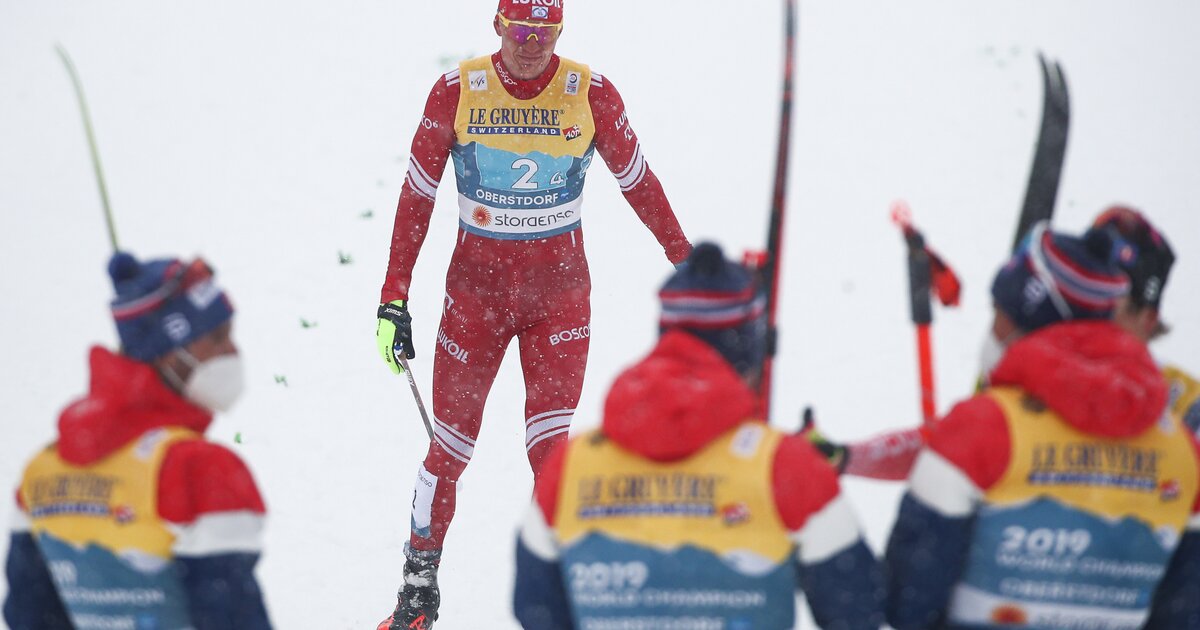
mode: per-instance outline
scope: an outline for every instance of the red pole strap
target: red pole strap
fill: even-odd
[[[916,326],[920,374],[921,407],[925,423],[929,423],[936,419],[936,404],[931,336],[929,324],[921,324]]]

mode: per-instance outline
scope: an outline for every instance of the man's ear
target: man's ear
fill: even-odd
[[[494,29],[497,36],[503,36],[503,32],[500,25],[499,17],[498,16],[494,18],[493,23]]]

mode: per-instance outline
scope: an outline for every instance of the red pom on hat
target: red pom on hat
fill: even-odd
[[[509,20],[524,21],[534,21],[558,24],[563,21],[563,0],[500,0],[497,12]]]

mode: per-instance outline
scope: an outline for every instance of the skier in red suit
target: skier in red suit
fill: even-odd
[[[434,201],[448,158],[453,158],[460,220],[435,351],[431,417],[434,433],[415,484],[410,541],[406,549],[405,577],[393,623],[397,627],[428,627],[436,618],[439,601],[436,574],[445,535],[455,509],[455,485],[472,456],[487,396],[509,342],[517,338],[526,387],[525,422],[527,455],[536,479],[546,454],[566,438],[583,383],[590,333],[590,281],[581,228],[581,199],[585,177],[595,152],[605,161],[630,205],[662,246],[670,263],[682,263],[691,250],[660,184],[646,162],[619,95],[610,80],[585,65],[553,54],[562,26],[562,0],[501,0],[493,23],[502,43],[496,54],[465,61],[435,82],[412,144],[412,154],[397,209],[389,262],[378,311],[377,341],[381,355],[395,374],[403,370],[400,358],[414,359],[408,300],[413,266],[427,232]]]

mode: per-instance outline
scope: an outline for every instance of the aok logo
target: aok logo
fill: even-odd
[[[590,338],[590,324],[585,326],[561,331],[550,335],[549,339],[551,346],[578,340]]]

